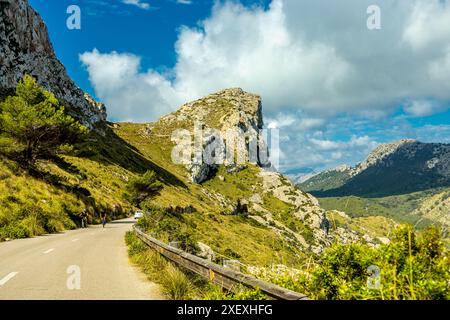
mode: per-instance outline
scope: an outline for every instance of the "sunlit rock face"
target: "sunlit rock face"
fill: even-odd
[[[76,118],[89,127],[93,127],[94,124],[106,120],[106,109],[104,105],[95,101],[88,94],[84,92],[68,77],[65,68],[57,58],[52,47],[45,24],[37,12],[29,5],[27,0],[0,0],[0,95],[12,94],[18,82],[25,74],[29,74],[36,78],[41,86],[53,93],[66,108],[68,113]]]

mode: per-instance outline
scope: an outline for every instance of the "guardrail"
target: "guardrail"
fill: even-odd
[[[304,295],[258,279],[248,275],[229,269],[227,269],[217,264],[188,253],[184,251],[170,246],[158,240],[153,238],[146,234],[135,225],[133,227],[134,231],[139,238],[150,247],[155,250],[168,259],[184,268],[200,275],[219,285],[228,290],[233,291],[241,285],[250,288],[259,288],[260,291],[270,298],[278,300],[308,300],[308,298]]]

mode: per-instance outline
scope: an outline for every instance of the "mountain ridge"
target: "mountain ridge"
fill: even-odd
[[[435,188],[450,186],[450,144],[440,143],[425,143],[409,139],[404,139],[397,141],[380,145],[371,152],[365,160],[353,167],[348,166],[339,170],[333,169],[325,171],[298,185],[307,191],[320,196],[371,195],[386,195],[399,194]]]

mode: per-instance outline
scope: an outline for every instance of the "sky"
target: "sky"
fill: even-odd
[[[424,142],[450,142],[450,0],[347,0],[338,2],[330,0],[235,0],[231,1],[181,0],[28,0],[45,20],[57,56],[66,67],[68,73],[81,88],[106,104],[109,121],[150,122],[176,109],[184,103],[225,88],[240,87],[247,91],[260,94],[262,98],[264,120],[267,128],[277,128],[280,133],[280,170],[289,174],[328,169],[343,164],[353,165],[361,161],[379,144],[405,138],[417,139]],[[79,5],[81,15],[81,30],[69,30],[66,25],[68,5]],[[372,4],[378,6],[379,15],[368,9]],[[376,21],[377,28],[368,28],[368,19],[372,24]]]

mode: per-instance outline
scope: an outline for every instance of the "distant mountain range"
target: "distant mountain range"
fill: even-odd
[[[314,176],[299,184],[300,188],[319,197],[331,197],[352,195],[370,197],[378,197],[403,194],[437,188],[450,187],[450,144],[436,143],[424,143],[414,140],[400,140],[394,142],[380,145],[374,151],[370,153],[366,160],[353,167],[344,165],[334,169],[325,171]]]

